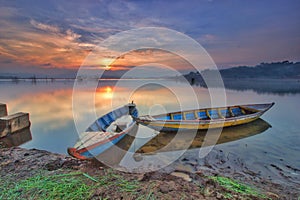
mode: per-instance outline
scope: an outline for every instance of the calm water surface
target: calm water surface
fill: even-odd
[[[266,171],[264,176],[278,175],[280,171],[284,171],[282,175],[292,177],[288,179],[296,184],[300,184],[300,158],[299,154],[300,150],[300,103],[300,93],[291,94],[287,93],[282,94],[263,93],[250,90],[241,91],[227,90],[227,105],[255,103],[275,102],[275,106],[262,116],[263,121],[256,130],[248,133],[246,128],[236,129],[232,129],[231,132],[237,132],[242,136],[235,136],[230,139],[230,130],[226,132],[222,142],[216,146],[224,152],[230,153],[235,155],[244,162],[244,165],[250,166],[257,171]],[[17,83],[7,82],[0,83],[0,102],[8,104],[8,112],[13,113],[21,111],[30,113],[32,140],[20,146],[27,148],[34,148],[47,150],[53,152],[66,154],[66,148],[74,145],[78,138],[73,119],[72,106],[72,96],[73,82],[69,81],[56,81],[51,83],[41,82],[34,84],[30,82],[21,82]],[[179,110],[181,106],[185,109],[192,109],[196,106],[203,107],[209,106],[210,98],[207,89],[195,86],[192,87],[196,92],[198,102],[191,102],[191,97],[184,91],[188,84],[174,81],[160,81],[162,84],[155,84],[155,81],[149,82],[144,87],[134,88],[138,84],[143,85],[143,80],[128,80],[114,87],[116,81],[105,80],[100,82],[95,94],[96,110],[98,116],[109,111],[112,105],[116,107],[122,105],[131,100],[135,101],[141,115],[146,114],[156,114],[167,111],[172,111]],[[199,147],[196,140],[194,147],[186,152],[186,157],[191,157],[195,156]],[[90,91],[83,91],[81,96],[82,100],[82,117],[89,112],[84,105],[86,98],[85,92]],[[135,140],[135,151],[146,142],[142,139]],[[151,138],[156,134],[150,131]],[[145,130],[141,127],[140,131]],[[167,87],[162,86],[164,83]],[[180,99],[176,98],[180,95]],[[133,88],[136,89],[133,93]]]

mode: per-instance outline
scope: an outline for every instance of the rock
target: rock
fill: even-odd
[[[202,174],[203,176],[203,171],[199,170],[194,173],[201,176]]]
[[[223,199],[223,195],[221,193],[217,192],[217,194],[216,198],[219,199]]]
[[[186,163],[190,164],[192,166],[197,166],[198,164],[198,162],[196,161],[190,161]]]
[[[45,165],[45,168],[49,171],[53,171],[58,169],[61,168],[62,165],[60,160],[55,160],[52,162],[50,162]]]
[[[150,146],[146,146],[144,147],[140,150],[144,153],[149,153],[154,152],[158,149],[156,147]]]
[[[138,174],[136,179],[139,181],[143,181],[145,176],[145,174]]]
[[[159,186],[160,191],[163,193],[168,193],[169,192],[169,188],[168,185],[163,184]]]
[[[279,199],[280,198],[279,195],[276,194],[271,192],[266,192],[267,197],[268,196],[272,199]]]
[[[176,186],[175,182],[173,181],[172,181],[168,182],[168,183],[170,190],[175,190]]]
[[[214,194],[214,189],[210,187],[206,187],[204,190],[204,195],[205,197],[209,197],[212,196],[213,192]]]
[[[176,185],[174,181],[168,181],[170,182],[164,181],[163,183],[162,181],[159,187],[160,191],[163,193],[168,193],[168,192],[176,190]]]
[[[181,172],[172,172],[171,175],[182,178],[183,179],[186,181],[190,182],[192,180],[189,175]]]
[[[143,156],[139,153],[135,153],[133,156],[134,160],[137,162],[139,162],[143,160]]]
[[[189,159],[185,158],[184,158],[180,161],[185,162],[189,161]]]
[[[175,167],[176,172],[177,171],[184,172],[193,173],[194,171],[193,167],[189,165],[179,164]]]

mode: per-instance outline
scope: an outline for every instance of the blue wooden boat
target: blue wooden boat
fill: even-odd
[[[211,128],[215,128],[228,127],[248,123],[253,121],[257,119],[274,105],[274,103],[268,103],[266,104],[260,104],[238,105],[225,107],[213,108],[207,108],[175,112],[163,114],[152,116],[148,115],[139,117],[136,119],[137,123],[141,124],[153,129],[164,132],[168,131],[187,130],[198,130]]]
[[[100,154],[112,146],[120,141],[125,135],[131,131],[136,124],[134,119],[138,117],[138,112],[134,103],[131,103],[124,106],[114,110],[106,114],[99,118],[92,124],[87,128],[85,132],[80,135],[80,140],[75,144],[73,148],[68,148],[68,154],[76,158],[84,160],[86,159],[90,159]]]

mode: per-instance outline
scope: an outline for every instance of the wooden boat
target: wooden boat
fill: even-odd
[[[214,108],[206,108],[200,109],[175,112],[164,114],[152,116],[148,115],[139,117],[136,119],[137,123],[141,124],[159,131],[163,131],[192,130],[198,130],[211,128],[215,128],[228,127],[248,123],[253,121],[257,119],[274,105],[274,103],[269,103],[267,104],[258,104],[240,105],[224,107]]]
[[[131,103],[124,106],[114,110],[104,115],[98,119],[91,125],[87,128],[85,132],[80,135],[80,139],[73,148],[68,148],[68,153],[72,156],[79,159],[90,159],[102,153],[118,142],[127,134],[132,130],[136,123],[134,119],[138,117],[138,112],[136,108],[135,104]]]
[[[196,135],[192,138],[186,138],[186,132],[178,133],[177,135],[170,132],[161,132],[137,150],[136,149],[136,153],[151,154],[161,152],[167,152],[183,150],[190,149],[195,149],[215,144],[215,138],[218,138],[216,144],[220,144],[231,142],[238,140],[256,135],[262,133],[271,127],[271,125],[262,119],[258,119],[249,123],[236,126],[229,127],[221,130],[217,129],[213,129],[208,135],[206,130],[198,130]]]

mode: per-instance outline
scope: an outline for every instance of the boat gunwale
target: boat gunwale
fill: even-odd
[[[114,136],[98,142],[93,144],[86,147],[81,148],[79,149],[72,147],[68,148],[67,150],[69,155],[73,156],[74,157],[83,160],[89,160],[93,158],[89,157],[86,156],[80,154],[91,150],[103,144],[113,141],[113,140],[118,138],[126,134],[133,129],[133,128],[136,124],[136,122],[134,120],[130,125],[130,126],[126,128],[127,129],[123,131],[118,134],[114,135]]]
[[[93,144],[86,147],[85,147],[78,149],[77,150],[78,153],[82,153],[90,150],[98,146],[111,141],[127,133],[133,128],[136,123],[135,121],[131,121],[133,122],[124,130],[118,134],[115,135],[111,137]],[[108,132],[104,132],[102,133],[106,133]]]
[[[225,107],[207,108],[203,108],[199,109],[189,110],[178,112],[173,112],[151,116],[154,119],[145,119],[137,118],[137,121],[143,123],[150,122],[172,123],[173,122],[179,123],[190,122],[190,123],[197,122],[197,123],[201,122],[205,123],[210,122],[216,122],[214,123],[223,122],[234,121],[240,119],[255,117],[260,116],[270,109],[275,103],[273,102],[271,103],[257,104],[237,105]],[[267,107],[262,110],[257,110],[257,112],[252,113],[248,114],[244,114],[239,116],[234,116],[221,118],[205,119],[199,119],[185,120],[187,119],[179,120],[169,120],[155,119],[155,117],[166,116],[172,114],[193,112],[202,110],[205,111],[208,109],[212,110],[227,109],[235,107],[239,107],[242,106],[244,110],[245,108],[243,107],[250,106],[256,106],[259,105],[267,105],[265,106]]]

